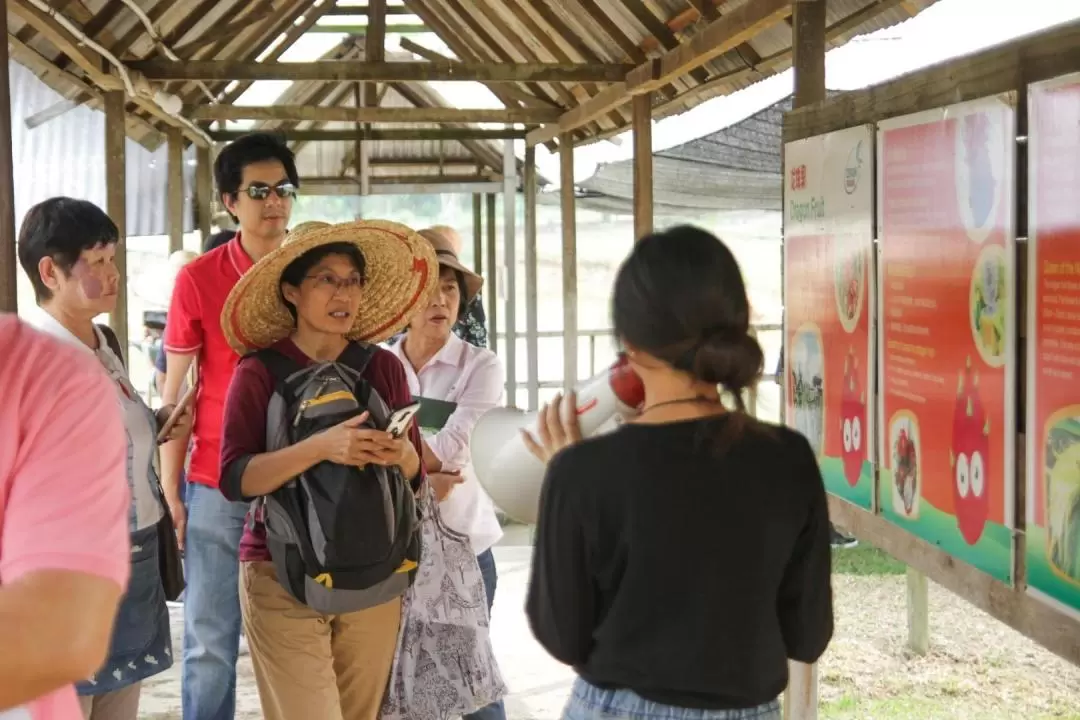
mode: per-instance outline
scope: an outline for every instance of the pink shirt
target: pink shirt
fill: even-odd
[[[0,588],[39,570],[62,570],[92,574],[126,586],[130,570],[128,519],[130,499],[126,475],[126,437],[112,383],[92,356],[30,328],[13,315],[2,314],[0,320],[0,386],[4,391],[4,402],[0,403]],[[26,716],[36,720],[78,720],[82,717],[73,687],[68,686],[10,713],[0,713],[0,718]]]

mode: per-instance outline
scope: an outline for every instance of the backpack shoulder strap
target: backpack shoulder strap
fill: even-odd
[[[304,368],[299,362],[272,348],[264,348],[249,354],[260,361],[269,372],[274,381],[276,388],[281,389],[285,387],[289,378],[297,372]]]
[[[346,348],[339,357],[337,362],[350,368],[362,376],[376,352],[376,346],[366,343],[354,342],[350,342]]]
[[[117,336],[110,326],[100,324],[95,324],[104,337],[109,348],[121,362],[126,369],[126,359]]]

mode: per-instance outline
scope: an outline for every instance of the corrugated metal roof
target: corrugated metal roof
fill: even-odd
[[[27,127],[24,119],[59,103],[63,98],[25,67],[13,61],[8,64],[11,87],[12,145],[15,186],[16,227],[20,226],[24,215],[34,204],[58,195],[87,199],[104,208],[106,201],[104,138],[104,113],[84,106],[76,107],[32,129]],[[154,153],[129,138],[126,145],[127,199],[127,235],[132,236],[163,235],[168,233],[167,180],[167,146],[161,146]],[[194,149],[188,148],[185,165],[185,233],[193,230],[192,200],[194,183]]]

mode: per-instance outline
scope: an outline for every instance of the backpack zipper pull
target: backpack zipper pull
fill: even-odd
[[[303,415],[311,404],[314,398],[318,398],[326,388],[330,381],[329,379],[323,379],[312,397],[301,402],[298,408],[293,424],[294,428],[298,427]]]

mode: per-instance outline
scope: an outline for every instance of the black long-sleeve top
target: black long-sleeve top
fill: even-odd
[[[733,417],[726,416],[660,425],[629,424],[608,435],[583,441],[552,458],[543,485],[526,611],[534,634],[549,653],[598,687],[629,689],[651,701],[683,707],[714,709],[751,708],[780,696],[787,684],[787,658],[811,664],[823,653],[833,633],[829,524],[824,486],[813,452],[804,437],[790,430],[751,421],[721,452],[713,440]]]

